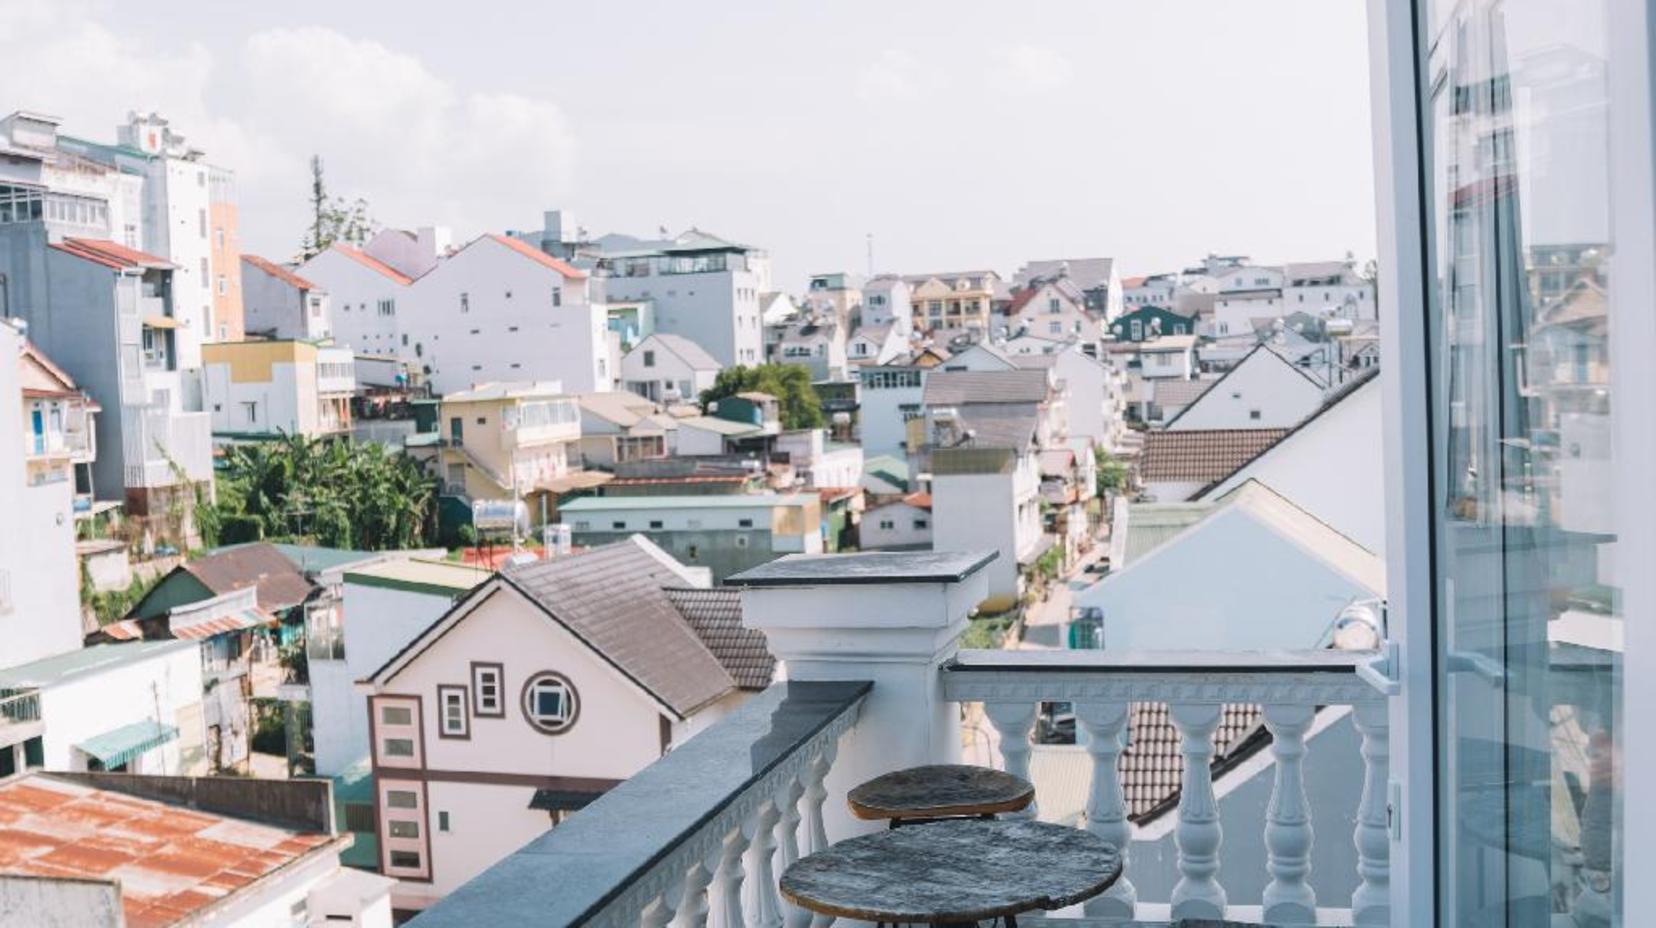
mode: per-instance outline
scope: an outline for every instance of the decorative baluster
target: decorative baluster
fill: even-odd
[[[1217,852],[1223,839],[1216,801],[1212,790],[1211,761],[1214,750],[1212,738],[1221,717],[1222,706],[1182,704],[1170,707],[1170,717],[1182,737],[1183,773],[1176,831],[1180,877],[1171,895],[1172,919],[1222,919],[1226,906],[1226,893],[1215,877],[1219,868]]]
[[[1354,725],[1361,736],[1361,754],[1365,767],[1363,787],[1354,833],[1354,841],[1358,855],[1358,873],[1362,882],[1353,894],[1351,904],[1354,923],[1359,926],[1384,926],[1390,924],[1389,887],[1389,813],[1386,793],[1389,774],[1389,722],[1387,704],[1381,703],[1355,706],[1352,713]]]
[[[746,923],[742,900],[745,875],[743,864],[743,857],[749,844],[748,837],[739,823],[724,836],[722,848],[709,892],[711,900],[716,900],[713,914],[716,928],[745,928]]]
[[[1036,704],[1021,702],[986,701],[983,705],[984,712],[998,733],[1004,771],[1028,780],[1031,751],[1030,735],[1036,716]],[[1027,808],[1019,812],[1009,813],[1007,817],[1030,819],[1036,818],[1038,810],[1036,801],[1032,801]]]
[[[1130,840],[1130,833],[1119,775],[1119,758],[1129,737],[1127,723],[1129,705],[1125,703],[1075,703],[1077,721],[1087,735],[1086,748],[1092,759],[1091,785],[1086,808],[1087,829],[1116,847],[1121,856],[1123,874],[1106,893],[1087,902],[1084,907],[1086,917],[1133,918],[1136,907],[1136,892],[1126,873]]]
[[[1305,736],[1314,718],[1314,709],[1309,706],[1266,706],[1263,722],[1273,738],[1271,749],[1275,760],[1273,790],[1267,812],[1265,838],[1268,854],[1267,868],[1272,878],[1263,894],[1264,920],[1273,925],[1315,924],[1315,893],[1308,881],[1313,833],[1303,779],[1303,758],[1306,751]]]
[[[783,924],[782,908],[773,864],[777,848],[775,828],[782,815],[774,798],[765,798],[755,811],[751,823],[752,834],[749,865],[753,906],[753,928],[780,928]]]
[[[673,923],[674,928],[706,928],[709,911],[708,889],[714,873],[704,861],[698,861],[687,870],[684,880],[682,896],[679,903],[675,908]]]
[[[826,849],[829,845],[825,830],[823,808],[826,797],[825,778],[832,765],[837,749],[837,741],[831,740],[825,742],[803,771],[804,785],[803,789],[806,854]],[[814,913],[801,907],[794,906],[789,908],[787,915],[787,928],[826,928],[835,920],[830,916]]]
[[[639,928],[666,928],[675,919],[675,903],[682,901],[685,882],[683,876],[671,881],[641,912],[638,920]]]
[[[778,788],[775,800],[780,812],[776,828],[777,861],[775,873],[779,878],[799,857],[800,800],[804,792],[804,786],[800,776],[788,776]],[[782,917],[788,928],[796,928],[807,923],[810,915],[808,911],[799,910],[786,900],[782,900]]]

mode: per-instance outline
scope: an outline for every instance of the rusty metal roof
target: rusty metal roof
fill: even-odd
[[[253,586],[257,586],[257,600],[260,608],[270,612],[277,612],[303,603],[315,588],[275,546],[266,542],[233,547],[188,561],[179,568],[189,573],[215,594],[221,594]]]
[[[158,928],[187,921],[301,858],[329,851],[334,839],[328,834],[303,832],[181,807],[75,783],[38,773],[0,784],[0,872],[50,878],[119,881],[127,928]]]

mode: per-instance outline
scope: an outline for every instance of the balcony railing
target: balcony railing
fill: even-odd
[[[1059,651],[964,651],[942,669],[945,697],[956,702],[979,702],[996,735],[1002,768],[1027,778],[1032,754],[1031,737],[1041,702],[1069,703],[1091,764],[1084,827],[1121,848],[1134,845],[1118,765],[1128,742],[1129,708],[1140,703],[1166,704],[1183,760],[1174,833],[1177,849],[1177,880],[1168,899],[1144,900],[1135,892],[1130,852],[1122,878],[1107,893],[1085,905],[1085,915],[1121,919],[1259,919],[1271,924],[1389,925],[1389,842],[1386,798],[1389,746],[1385,695],[1358,672],[1374,655],[1324,650],[1276,653]],[[1219,852],[1224,837],[1213,781],[1214,736],[1226,706],[1261,706],[1274,773],[1261,841],[1269,880],[1260,899],[1231,899],[1220,879]],[[1361,740],[1361,798],[1355,809],[1313,809],[1308,799],[1303,775],[1308,736],[1321,713],[1341,712],[1346,706]],[[1311,885],[1314,823],[1354,819],[1357,887],[1349,899],[1318,899]],[[1316,837],[1339,840],[1325,824]]]
[[[40,710],[39,694],[38,690],[13,691],[0,690],[0,726],[19,723],[37,722],[41,719]]]
[[[162,408],[125,405],[122,409],[123,443],[125,455],[125,485],[129,487],[153,487],[170,486],[181,482],[174,470],[175,463],[186,480],[194,482],[210,480],[212,476],[211,414],[203,412],[178,413]]]
[[[826,848],[824,779],[835,760],[841,737],[852,728],[871,685],[866,682],[780,682],[426,911],[417,920],[421,928],[498,924],[639,926],[705,925],[711,911],[720,926],[781,926],[785,909],[776,886],[780,871],[803,854]]]

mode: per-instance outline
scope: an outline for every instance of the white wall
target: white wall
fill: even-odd
[[[1379,377],[1375,377],[1209,492],[1204,498],[1217,497],[1250,478],[1257,479],[1368,549],[1384,556],[1385,542]]]
[[[430,384],[438,394],[459,391],[487,381],[556,380],[572,393],[609,391],[613,387],[603,310],[588,300],[585,278],[570,278],[486,235],[444,260],[408,288],[407,309],[401,311],[400,323],[412,346],[419,345],[423,365],[431,366]]]
[[[656,331],[685,336],[698,344],[723,365],[763,363],[763,329],[760,319],[759,294],[770,289],[768,275],[757,263],[762,260],[749,255],[751,270],[604,278],[603,285],[607,301],[654,300]]]
[[[922,548],[932,545],[931,512],[902,502],[896,502],[865,510],[860,525],[860,549],[867,550],[900,547]]]
[[[1323,403],[1324,391],[1305,374],[1267,349],[1256,350],[1167,425],[1170,431],[1216,429],[1291,428],[1315,411]]]
[[[935,475],[933,479],[933,549],[939,551],[998,551],[998,557],[984,568],[990,597],[1015,596],[1019,593],[1018,555],[1029,550],[1039,538],[1039,510],[1031,464],[1026,454],[1016,473],[1006,474]]]
[[[80,646],[79,576],[74,544],[73,483],[69,480],[28,487],[22,453],[24,429],[18,359],[22,339],[9,325],[0,324],[0,514],[5,526],[0,532],[0,668],[19,665],[43,657],[76,649]]]
[[[905,453],[906,425],[902,406],[909,406],[919,413],[926,374],[922,371],[913,372],[915,386],[884,387],[876,386],[877,378],[893,374],[910,376],[907,372],[885,371],[866,367],[859,375],[861,379],[859,420],[860,440],[866,456],[888,455],[901,456]]]
[[[235,381],[232,377],[232,365],[228,363],[213,363],[205,371],[212,425],[214,433],[277,433],[313,435],[318,431],[316,366],[314,362],[287,363],[279,362],[270,365],[271,379],[267,381]],[[250,413],[248,403],[254,404]]]
[[[411,344],[403,347],[400,336],[400,318],[407,310],[407,288],[383,274],[338,251],[330,249],[315,256],[296,269],[295,273],[325,289],[329,295],[331,326],[335,343],[352,349],[359,354],[394,355],[412,363],[417,361]],[[380,303],[387,300],[392,301],[391,312],[387,315],[380,310]]]
[[[696,370],[660,340],[651,335],[642,340],[621,358],[618,377],[622,388],[657,401],[665,401],[669,389],[678,391],[680,402],[695,402],[702,391],[711,388],[717,375],[718,370]]]
[[[203,685],[199,644],[192,642],[158,650],[149,642],[138,644],[116,644],[99,646],[115,656],[123,653],[112,649],[148,648],[157,651],[148,657],[112,663],[107,669],[80,674],[42,689],[40,697],[44,731],[44,767],[49,770],[86,770],[86,756],[73,746],[131,723],[151,720],[180,728],[179,739],[140,756],[133,772],[170,775],[196,772],[185,768],[191,755],[199,751],[205,740],[201,709]]]

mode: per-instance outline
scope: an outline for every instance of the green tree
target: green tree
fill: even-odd
[[[236,529],[236,538],[207,538],[208,544],[253,538],[303,540],[330,547],[370,550],[416,547],[426,543],[432,526],[436,495],[434,483],[413,459],[401,453],[388,453],[381,445],[307,439],[303,436],[285,436],[276,441],[229,447],[218,486],[218,501],[202,524]]]
[[[720,371],[712,387],[702,392],[699,401],[705,413],[715,401],[738,393],[757,391],[777,397],[782,427],[786,429],[821,428],[825,423],[819,398],[810,380],[809,369],[798,365],[764,364],[755,366],[740,365]]]
[[[1102,498],[1112,492],[1119,492],[1126,487],[1128,479],[1128,468],[1125,463],[1107,453],[1102,446],[1096,446],[1095,451],[1096,460],[1095,471],[1095,486],[1097,495]]]
[[[319,155],[313,155],[310,161],[311,189],[309,200],[311,219],[301,244],[300,260],[307,260],[338,242],[359,246],[366,242],[378,229],[378,224],[371,218],[366,200],[360,197],[350,201],[328,195],[324,175],[323,164]]]

